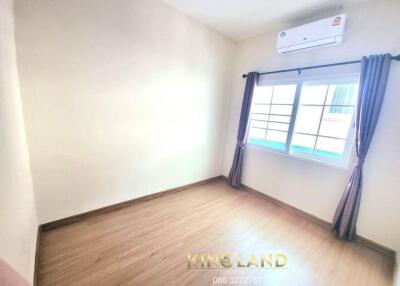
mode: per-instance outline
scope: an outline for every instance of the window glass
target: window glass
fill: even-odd
[[[301,105],[312,104],[314,104],[323,105],[324,103],[327,91],[327,86],[325,85],[313,85],[307,86],[309,85],[303,85],[302,88],[300,102]]]
[[[281,85],[279,86],[275,86],[274,88],[272,102],[274,104],[293,104],[296,89],[296,85]]]
[[[296,120],[295,131],[297,133],[307,133],[316,135],[317,134],[323,108],[322,106],[299,106]]]
[[[342,157],[345,146],[346,141],[341,139],[337,139],[322,137],[318,137],[316,146],[315,151],[316,154],[324,157],[331,158],[340,158]]]
[[[341,138],[345,139],[348,133],[351,126],[353,115],[354,107],[346,107],[346,110],[339,110],[341,109],[333,110],[330,108],[325,109],[323,115],[319,132],[320,135]]]
[[[356,104],[356,100],[358,92],[358,85],[356,84],[338,84],[336,85],[331,85],[327,96],[327,100],[326,104],[329,105],[348,105],[355,106]],[[335,106],[334,108],[331,109],[335,109]]]
[[[309,153],[313,153],[316,140],[316,136],[301,134],[294,134],[293,137],[291,145],[291,150],[297,152],[304,153],[302,152]]]
[[[247,143],[259,145],[291,154],[329,162],[336,164],[343,164],[348,157],[353,137],[354,113],[357,102],[358,88],[358,79],[334,79],[306,81],[290,84],[266,84],[256,87],[252,102],[249,127],[247,138]]]
[[[269,118],[270,121],[277,122],[286,123],[290,123],[290,116],[273,115],[270,115]]]
[[[285,150],[286,146],[287,134],[287,132],[284,132],[272,130],[267,130],[266,141],[266,145],[272,148],[274,148],[280,150]]]
[[[271,101],[272,96],[273,86],[260,86],[255,89],[253,96],[253,103],[270,103]]]
[[[271,120],[268,124],[269,129],[284,131],[288,131],[289,125],[285,123],[279,123],[271,122]]]
[[[291,115],[292,111],[292,105],[271,105],[271,111],[270,113],[274,115]]]
[[[346,152],[345,148],[347,140],[353,140],[349,137],[349,133],[353,120],[353,115],[357,97],[358,87],[356,83],[348,83],[330,84],[328,82],[325,84],[309,85],[305,84],[301,91],[296,120],[290,151],[293,154],[313,154],[316,158],[329,160],[334,159],[343,159]]]
[[[296,92],[297,84],[281,84],[283,85],[260,86],[256,87],[252,102],[250,118],[250,126],[248,134],[248,142],[253,144],[260,145],[282,151],[286,150],[286,147],[289,129],[292,116],[293,105]]]

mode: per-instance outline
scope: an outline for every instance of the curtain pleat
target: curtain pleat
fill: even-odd
[[[355,162],[347,185],[334,215],[332,226],[332,230],[339,237],[348,240],[354,239],[356,232],[356,224],[360,203],[362,190],[363,168],[364,161],[369,149],[378,120],[383,102],[391,61],[391,54],[375,55],[362,58],[361,65],[360,83],[356,114],[356,140],[355,145],[357,158]]]
[[[258,78],[258,72],[250,72],[247,76],[246,83],[242,105],[236,144],[234,156],[232,164],[227,181],[232,187],[239,188],[241,184],[241,176],[245,145],[245,140],[248,124],[251,105],[254,89],[256,85]]]

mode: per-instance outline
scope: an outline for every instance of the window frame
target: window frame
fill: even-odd
[[[304,85],[326,85],[352,83],[359,84],[359,73],[353,73],[342,75],[312,76],[300,77],[292,79],[260,79],[257,86],[266,86],[281,85],[296,84],[296,89],[293,104],[292,111],[288,129],[285,150],[281,150],[270,147],[248,142],[249,137],[248,135],[250,128],[252,114],[250,109],[246,139],[246,145],[252,148],[264,150],[294,158],[298,158],[330,166],[347,169],[349,164],[350,159],[354,156],[355,126],[355,119],[357,104],[357,100],[355,104],[351,121],[347,136],[342,158],[338,159],[330,158],[311,153],[303,152],[291,152],[291,145],[300,103],[301,92]],[[322,118],[326,106],[325,102],[323,105],[315,105],[318,106],[323,106],[323,108],[319,125],[321,124]],[[318,141],[319,134],[309,134],[317,137],[316,138]],[[253,99],[251,103],[251,109],[253,106]],[[338,137],[336,139],[344,139]]]

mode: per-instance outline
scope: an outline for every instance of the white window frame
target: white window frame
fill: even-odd
[[[279,154],[302,159],[340,168],[347,168],[350,160],[353,156],[353,149],[355,137],[355,124],[356,104],[354,107],[351,124],[347,136],[342,158],[338,159],[329,158],[312,153],[312,154],[304,152],[290,152],[291,144],[294,131],[301,93],[303,85],[326,85],[344,83],[359,83],[359,74],[353,74],[328,76],[316,76],[300,77],[297,79],[278,79],[270,80],[262,79],[258,81],[258,86],[264,86],[281,85],[296,84],[296,91],[287,135],[285,150],[281,150],[249,142],[248,141],[249,138],[248,133],[250,129],[251,118],[249,119],[246,137],[246,145],[256,149],[267,150]],[[325,108],[325,104],[317,106],[324,106],[322,112],[322,117]],[[309,134],[317,137],[317,141],[319,134]],[[253,107],[253,101],[250,106]],[[344,138],[336,138],[340,140]],[[251,110],[249,116],[251,117]]]

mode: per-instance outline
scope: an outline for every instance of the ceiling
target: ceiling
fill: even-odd
[[[235,40],[241,40],[270,31],[278,29],[285,28],[341,13],[349,6],[363,2],[376,1],[378,0],[163,0],[163,1],[204,24]]]

